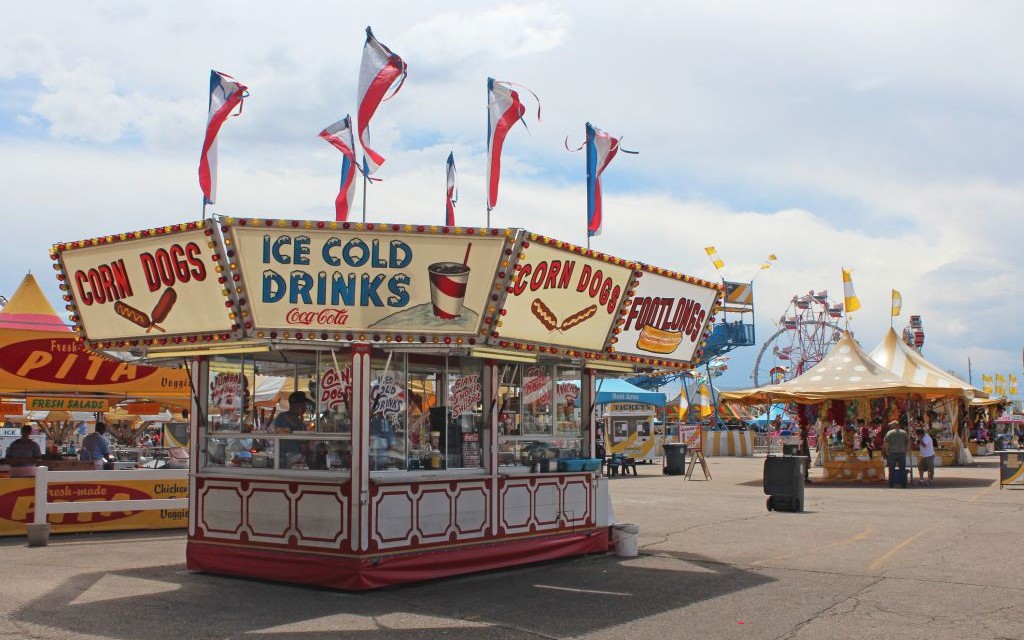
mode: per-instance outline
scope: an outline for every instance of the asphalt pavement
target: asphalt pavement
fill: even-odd
[[[767,512],[761,481],[764,458],[709,458],[710,481],[662,475],[660,465],[640,465],[640,476],[610,479],[616,517],[640,526],[640,556],[596,555],[361,593],[350,593],[192,573],[184,567],[183,531],[52,535],[48,547],[28,548],[24,538],[0,538],[0,569],[4,576],[0,612],[0,638],[220,639],[301,640],[306,638],[489,639],[583,638],[591,639],[748,638],[832,639],[873,637],[910,639],[1024,639],[1024,562],[1020,558],[1024,490],[998,488],[998,459],[993,455],[965,468],[937,469],[935,486],[889,489],[884,485],[825,484],[818,479],[807,487],[804,513]]]

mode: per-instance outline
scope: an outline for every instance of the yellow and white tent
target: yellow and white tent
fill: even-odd
[[[724,392],[720,395],[723,401],[750,404],[777,402],[793,402],[801,404],[818,404],[827,400],[869,398],[895,395],[920,397],[928,399],[963,396],[963,389],[935,384],[921,384],[906,380],[890,371],[874,360],[860,347],[849,332],[845,332],[822,361],[798,377],[783,383],[738,391]]]
[[[904,380],[919,384],[960,389],[966,398],[987,398],[988,394],[938,367],[927,360],[919,353],[900,339],[894,329],[890,328],[883,340],[869,355],[875,361]]]

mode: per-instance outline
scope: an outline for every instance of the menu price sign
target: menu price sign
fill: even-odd
[[[712,320],[716,302],[721,292],[719,285],[680,275],[662,275],[646,271],[638,280],[633,295],[624,308],[624,323],[612,346],[616,353],[688,363],[692,362],[708,324]]]
[[[517,264],[504,301],[504,313],[490,342],[496,343],[519,340],[532,343],[549,344],[598,352],[602,351],[633,273],[625,260],[620,264],[573,252],[570,245],[558,247],[538,241],[524,243],[523,255]]]
[[[360,334],[401,335],[412,339],[423,336],[476,336],[489,299],[490,290],[507,242],[504,232],[482,229],[456,234],[429,233],[430,227],[416,227],[424,232],[392,231],[392,225],[354,224],[347,228],[296,228],[290,224],[266,226],[255,220],[240,220],[227,225],[247,294],[244,298],[252,318],[248,332],[274,333],[274,337],[288,339],[324,339],[327,332],[358,340]]]
[[[145,339],[158,340],[171,336],[230,333],[234,328],[223,279],[220,275],[222,255],[210,221],[206,221],[93,240],[58,245],[57,254],[66,288],[73,301],[76,321],[89,341]]]

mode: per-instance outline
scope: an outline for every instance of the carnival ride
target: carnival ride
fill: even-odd
[[[843,303],[830,300],[827,291],[816,292],[811,291],[804,295],[793,295],[789,305],[779,320],[779,328],[763,344],[756,358],[752,374],[753,382],[755,387],[782,382],[797,377],[821,361],[841,336],[843,329],[841,325],[844,315]]]

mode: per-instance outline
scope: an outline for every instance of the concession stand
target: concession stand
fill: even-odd
[[[861,348],[849,331],[845,331],[827,355],[817,364],[801,375],[783,383],[736,391],[723,392],[720,397],[725,402],[748,404],[796,403],[799,426],[815,430],[825,480],[852,482],[875,482],[885,479],[885,457],[880,453],[873,456],[866,451],[854,447],[856,436],[853,427],[860,420],[883,424],[897,418],[901,403],[904,408],[909,400],[931,401],[962,396],[964,390],[929,378],[915,383],[885,368]],[[842,442],[833,447],[829,446],[826,431],[833,425],[842,430]]]
[[[52,253],[77,329],[94,348],[131,352],[150,362],[183,360],[189,368],[192,393],[187,567],[194,570],[347,589],[364,589],[608,550],[611,506],[604,480],[590,469],[596,430],[596,378],[646,368],[687,368],[701,356],[721,290],[717,284],[618,258],[522,230],[269,219],[219,218],[55,245]],[[259,403],[253,392],[257,375],[286,379],[281,394],[292,396],[288,411]]]

